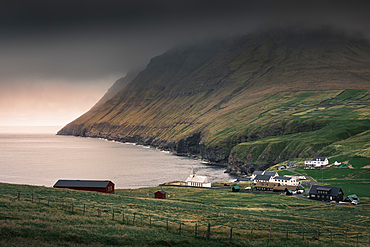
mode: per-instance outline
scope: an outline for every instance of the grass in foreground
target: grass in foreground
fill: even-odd
[[[153,199],[153,193],[160,188],[146,188],[131,190],[118,190],[115,195],[41,187],[0,184],[0,245],[11,246],[56,246],[162,246],[267,246],[267,241],[269,246],[306,246],[308,241],[310,246],[350,246],[355,244],[359,235],[359,246],[367,244],[369,234],[370,216],[370,205],[340,206],[305,200],[280,195],[245,193],[232,193],[229,188],[216,190],[195,188],[163,187],[169,197],[164,200]],[[210,241],[206,241],[206,231],[208,222],[211,226]],[[229,239],[231,226],[233,229],[233,236],[231,244]],[[319,231],[319,240],[312,239]],[[269,230],[271,226],[272,238],[269,241]],[[347,232],[347,243],[345,243],[344,232]],[[195,234],[195,224],[197,224],[197,238]],[[252,241],[249,235],[253,227]],[[301,240],[304,229],[305,240]],[[21,200],[16,199],[19,192]],[[167,218],[169,223],[167,232]],[[330,242],[330,235],[334,241]],[[288,229],[288,238],[285,236]]]

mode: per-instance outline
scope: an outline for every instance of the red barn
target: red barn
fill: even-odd
[[[115,184],[110,181],[89,180],[59,180],[54,184],[53,188],[67,188],[77,190],[89,191],[93,191],[105,193],[114,193],[114,185]]]
[[[160,190],[154,193],[155,197],[155,198],[160,199],[165,199],[166,197],[166,192],[162,190]]]

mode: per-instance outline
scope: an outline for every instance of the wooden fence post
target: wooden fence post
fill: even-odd
[[[114,220],[114,207],[112,210],[112,220]]]
[[[74,205],[72,200],[72,215],[74,212]]]
[[[166,218],[166,228],[168,232],[168,218]]]
[[[33,204],[33,199],[34,195],[32,191],[32,196],[31,201]]]
[[[99,207],[98,210],[98,217],[101,217],[101,212]]]
[[[286,237],[288,240],[288,228],[286,228]]]
[[[230,244],[232,240],[232,232],[233,228],[231,226],[230,231]]]
[[[135,224],[135,217],[136,213],[134,213],[133,220],[133,227]]]
[[[85,216],[85,203],[84,205],[83,216]]]
[[[196,238],[197,234],[197,222],[195,225],[195,234],[194,232]],[[369,238],[370,240],[370,236],[369,234]]]
[[[304,235],[304,231],[305,229],[303,227],[302,232],[302,240],[304,240],[305,236]]]
[[[20,201],[20,194],[19,191],[17,197],[18,201]]]
[[[320,234],[319,230],[317,230],[317,238],[319,241]]]
[[[210,223],[208,223],[207,228],[206,237],[206,241],[209,241],[210,237]]]
[[[270,227],[269,236],[269,240],[271,240],[271,225]]]
[[[252,237],[253,229],[252,227],[250,234],[250,240],[252,240]]]
[[[151,216],[149,216],[150,218],[150,226],[149,226],[151,229],[151,224],[152,224],[151,220]]]

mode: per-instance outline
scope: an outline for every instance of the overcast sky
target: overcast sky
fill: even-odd
[[[318,27],[324,25],[331,25],[354,31],[362,31],[366,37],[370,37],[370,4],[363,1],[290,1],[278,0],[274,1],[192,0],[137,0],[133,1],[93,0],[86,1],[70,0],[0,0],[0,126],[13,125],[54,125],[63,126],[85,112],[97,102],[113,83],[131,69],[144,66],[153,57],[163,53],[177,43],[224,35],[245,34],[250,31],[277,26],[303,26]]]

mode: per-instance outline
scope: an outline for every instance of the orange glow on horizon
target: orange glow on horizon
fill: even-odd
[[[113,83],[110,79],[109,82],[105,82],[101,83],[97,82],[86,83],[50,82],[17,83],[9,84],[5,87],[1,87],[0,94],[0,126],[64,126],[89,110],[104,94]]]

